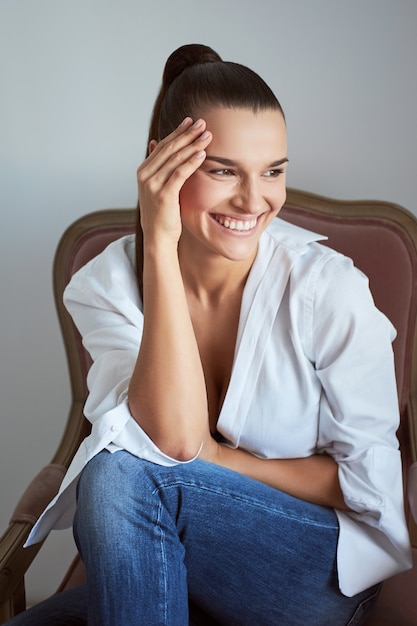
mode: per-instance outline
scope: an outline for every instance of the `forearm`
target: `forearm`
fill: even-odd
[[[144,268],[144,323],[143,336],[136,365],[129,388],[129,404],[132,415],[158,447],[167,454],[179,460],[186,460],[195,456],[199,449],[207,428],[207,398],[203,371],[186,299],[175,246],[164,243],[160,246],[154,246],[146,250]]]
[[[326,455],[315,455],[305,458],[283,459],[261,459],[241,449],[233,449],[226,446],[217,444],[208,460],[253,478],[298,498],[323,506],[344,510],[348,510],[343,498],[338,477],[338,467],[336,462],[330,457]],[[200,457],[204,459],[204,450]]]

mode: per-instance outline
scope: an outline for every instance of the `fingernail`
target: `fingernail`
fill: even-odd
[[[208,133],[210,132],[206,131],[199,137],[200,140],[204,140],[208,138],[210,134]]]
[[[203,125],[203,121],[202,119],[198,119],[193,125],[193,128],[197,129],[198,128],[202,126]]]
[[[195,154],[195,155],[197,159],[201,159],[205,157],[206,156],[206,152],[203,150],[200,151]]]
[[[186,117],[181,123],[180,126],[184,126],[190,122],[191,120],[191,118],[190,117]]]

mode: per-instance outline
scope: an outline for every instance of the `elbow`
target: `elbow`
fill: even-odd
[[[166,453],[169,457],[179,462],[183,463],[190,462],[197,458],[201,448],[201,444],[197,448],[191,449],[191,448],[169,451],[171,452]]]
[[[129,401],[129,409],[132,416],[142,430],[158,449],[163,454],[175,461],[182,462],[190,461],[197,457],[201,449],[205,431],[196,424],[191,425],[183,420],[180,415],[174,415],[171,413],[163,420],[161,412],[156,413],[150,410],[146,411],[141,406],[141,410],[137,410],[133,403]]]
[[[194,460],[198,455],[202,446],[202,437],[201,440],[192,439],[187,437],[182,439],[177,436],[171,438],[167,437],[156,437],[152,438],[155,444],[163,454],[176,461],[181,462],[186,462]]]
[[[156,432],[151,428],[146,429],[141,425],[140,425],[142,429],[161,453],[173,461],[182,462],[182,463],[194,460],[198,455],[202,446],[203,437],[200,439],[193,439],[189,437],[182,438],[176,433],[166,433]]]

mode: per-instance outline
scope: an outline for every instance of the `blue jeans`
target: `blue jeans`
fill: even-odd
[[[302,501],[240,474],[200,460],[173,467],[163,467],[139,459],[124,451],[113,453],[102,451],[85,468],[79,481],[78,508],[74,524],[75,538],[86,568],[88,593],[88,625],[93,626],[137,625],[152,626],[186,626],[189,622],[189,600],[219,624],[291,626],[332,626],[361,624],[378,593],[375,587],[352,598],[344,597],[338,588],[335,560],[339,525],[334,510]]]
[[[4,626],[87,626],[87,596],[86,585],[82,585],[64,592],[56,594],[23,612],[5,623]]]

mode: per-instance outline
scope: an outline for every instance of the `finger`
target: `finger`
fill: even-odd
[[[166,185],[173,175],[175,180],[180,181],[181,186],[185,181],[201,164],[205,157],[204,149],[208,146],[212,139],[212,135],[209,131],[205,131],[194,139],[192,143],[188,143],[179,149],[177,142],[175,151],[171,150],[166,150],[158,157],[148,167],[138,170],[138,180],[139,184],[145,184],[152,181],[152,186],[159,187]]]
[[[179,193],[186,180],[191,177],[202,164],[206,157],[206,150],[199,150],[199,151],[192,153],[190,157],[179,165],[173,168],[169,176],[165,181],[164,186],[167,192]]]
[[[198,141],[205,134],[206,125],[204,121],[200,119],[190,126],[187,118],[182,126],[178,127],[173,133],[161,141],[155,148],[149,161],[149,168],[148,170],[151,176],[159,168],[163,167],[172,157],[180,161],[182,152],[182,158],[186,159],[193,150],[187,149],[192,147],[194,142]]]
[[[172,169],[164,168],[162,172],[159,172],[143,185],[139,185],[139,194],[141,197],[141,192],[149,197],[158,198],[158,203],[161,207],[167,200],[170,203],[179,201],[179,196],[181,189],[186,181],[201,165],[206,157],[206,150],[200,150],[192,153],[188,159],[183,161]]]
[[[153,178],[156,184],[167,188],[167,192],[171,188],[172,191],[176,190],[178,193],[185,182],[202,164],[206,157],[206,153],[205,149],[212,140],[212,134],[206,130],[191,146],[185,148],[171,156],[164,166]],[[172,189],[172,182],[174,186]]]
[[[192,136],[201,132],[205,131],[205,121],[199,117],[194,123],[192,117],[186,117],[179,125],[177,128],[164,138],[157,143],[160,149],[174,141],[178,138],[183,137],[188,135]]]
[[[138,171],[145,171],[148,176],[152,176],[170,160],[173,156],[178,154],[177,158],[178,162],[188,159],[193,152],[200,150],[202,146],[197,142],[206,140],[207,136],[202,137],[206,129],[206,124],[204,120],[200,119],[192,124],[191,118],[186,118],[175,131],[159,142],[150,155],[140,167]],[[182,150],[186,150],[182,155],[182,160],[180,154]],[[193,148],[194,142],[196,144]]]

